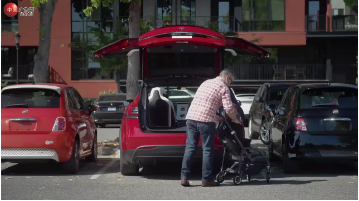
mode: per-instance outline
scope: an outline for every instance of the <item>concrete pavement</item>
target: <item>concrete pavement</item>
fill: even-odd
[[[193,187],[185,188],[179,185],[181,161],[175,162],[159,163],[156,168],[148,167],[142,169],[140,176],[123,176],[120,171],[120,158],[100,158],[96,163],[88,163],[82,160],[80,172],[76,175],[64,175],[59,164],[20,164],[2,163],[1,194],[1,199],[120,199],[237,199],[337,199],[358,199],[358,165],[350,166],[339,164],[306,164],[298,174],[283,174],[279,163],[273,163],[271,184],[267,184],[262,175],[253,176],[253,181],[249,182],[244,179],[241,185],[235,186],[229,176],[220,187],[206,188],[200,187],[201,167],[198,163],[194,165],[193,180],[191,180]],[[105,128],[99,130],[99,138],[111,136],[115,139],[118,135],[120,128]],[[253,141],[253,143],[265,150],[260,141]]]

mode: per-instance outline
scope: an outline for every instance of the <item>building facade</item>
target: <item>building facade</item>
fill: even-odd
[[[219,32],[228,36],[240,37],[254,42],[268,49],[273,54],[269,60],[240,59],[227,65],[236,71],[238,80],[329,80],[336,82],[355,84],[357,68],[356,62],[358,39],[357,6],[349,7],[341,0],[169,0],[143,0],[141,7],[141,23],[144,31],[168,25],[176,25],[181,24],[203,26]],[[117,86],[114,80],[115,72],[101,70],[101,65],[87,56],[89,52],[87,46],[74,47],[75,43],[80,42],[88,45],[99,44],[98,38],[93,34],[94,30],[101,30],[109,36],[116,35],[118,28],[121,27],[123,37],[127,35],[128,4],[115,0],[113,4],[108,7],[103,6],[94,10],[91,17],[85,17],[82,10],[91,4],[91,0],[62,0],[57,2],[52,21],[51,46],[49,64],[49,79],[53,82],[65,83],[78,89],[82,96],[88,98],[97,97],[100,91],[116,90]],[[18,31],[21,36],[19,52],[19,76],[21,82],[28,82],[33,68],[33,58],[37,49],[39,38],[39,13],[35,10],[34,17],[26,17],[16,16],[8,19],[2,12],[2,31],[1,35],[2,57],[2,74],[8,74],[11,67],[16,67],[16,53],[14,33]],[[5,0],[1,2],[3,6],[9,2],[14,2],[20,7],[31,7],[31,0]],[[121,77],[123,86],[121,91],[125,91],[126,68],[116,75]],[[13,76],[9,78],[2,78],[11,81],[17,79]]]

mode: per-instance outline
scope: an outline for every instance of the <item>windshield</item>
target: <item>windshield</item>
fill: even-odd
[[[301,96],[301,108],[303,109],[307,108],[320,107],[327,107],[350,108],[358,108],[358,91],[357,89],[347,88],[342,88],[339,87],[335,88],[327,88],[311,89],[303,92]]]
[[[118,101],[126,101],[126,96],[125,94],[122,94],[118,95],[109,95],[101,96],[100,95],[99,102],[103,102]]]
[[[33,88],[29,88],[23,89],[25,88],[21,89],[14,89],[4,90],[1,95],[1,108],[59,108],[60,106],[60,96],[56,91],[47,89]]]
[[[193,45],[185,44],[172,44],[174,45],[161,46],[149,48],[147,49],[148,57],[148,71],[151,76],[167,76],[171,75],[202,76],[207,77],[212,76],[216,73],[217,57],[217,49],[210,47]]]
[[[275,101],[279,102],[281,101],[284,94],[289,87],[290,86],[284,86],[286,87],[281,86],[283,87],[271,87],[269,91],[268,98],[269,101]]]

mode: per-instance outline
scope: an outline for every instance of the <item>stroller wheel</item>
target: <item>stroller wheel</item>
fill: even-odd
[[[224,180],[224,173],[223,172],[219,172],[216,176],[216,178],[217,182],[222,183]]]
[[[266,178],[268,185],[270,182],[270,173],[268,171],[266,174]]]
[[[242,180],[241,174],[236,176],[233,178],[233,182],[236,186],[237,185],[241,184]]]

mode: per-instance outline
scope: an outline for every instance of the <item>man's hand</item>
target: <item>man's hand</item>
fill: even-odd
[[[216,114],[215,119],[216,117],[215,121],[220,122],[220,121],[224,121],[223,117],[217,116]]]

